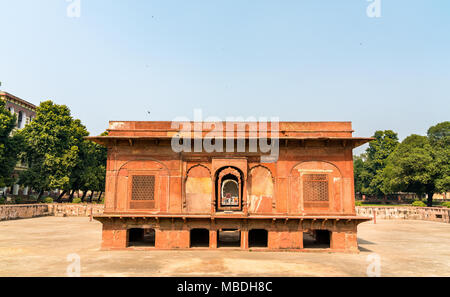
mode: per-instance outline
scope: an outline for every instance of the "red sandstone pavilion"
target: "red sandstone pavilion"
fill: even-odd
[[[110,122],[108,136],[88,138],[108,148],[105,213],[95,218],[103,224],[103,249],[148,248],[162,249],[223,248],[306,251],[313,248],[329,251],[358,252],[357,237],[357,225],[369,219],[355,215],[353,164],[352,149],[371,140],[371,138],[353,138],[351,122],[284,122],[267,124],[234,122],[200,123],[201,130],[194,122]],[[263,158],[272,153],[253,145],[265,137],[277,145],[277,158],[271,162]],[[214,151],[195,148],[195,141],[201,144],[207,142],[215,147]],[[182,142],[185,150],[173,149],[174,139],[177,144]],[[188,132],[180,129],[184,124],[194,128]],[[267,126],[268,132],[262,130]],[[235,149],[230,151],[233,144]]]

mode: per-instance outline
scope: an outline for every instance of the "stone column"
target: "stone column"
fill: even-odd
[[[358,246],[356,232],[351,232],[345,231],[341,232],[337,231],[331,233],[330,244],[330,248],[333,250],[338,251],[342,251],[354,253],[359,253]]]
[[[248,233],[249,233],[247,229],[248,228],[243,228],[241,231],[241,249],[247,249],[249,248],[248,243]]]
[[[127,233],[127,228],[122,224],[118,222],[110,221],[105,221],[101,223],[103,223],[102,238],[102,249],[126,249],[128,242]]]
[[[23,191],[23,195],[26,196],[28,195],[29,187],[27,187],[29,186],[25,187]]]
[[[209,235],[210,245],[209,247],[212,249],[216,249],[217,247],[217,231],[215,221],[212,221],[210,225]]]

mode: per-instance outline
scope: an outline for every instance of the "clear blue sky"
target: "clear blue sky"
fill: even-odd
[[[402,139],[412,133],[424,134],[429,126],[449,119],[450,103],[450,0],[381,0],[381,18],[369,18],[365,10],[370,3],[365,0],[280,1],[270,0],[202,0],[157,1],[139,0],[81,0],[81,18],[69,18],[65,12],[69,3],[64,0],[0,0],[1,27],[0,72],[1,89],[37,104],[46,99],[70,106],[74,116],[81,119],[92,135],[105,131],[109,120],[171,120],[179,116],[192,117],[194,108],[202,108],[205,116],[277,116],[286,121],[353,121],[356,136],[371,136],[376,129],[394,129]]]

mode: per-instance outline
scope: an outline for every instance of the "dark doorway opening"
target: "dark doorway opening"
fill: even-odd
[[[192,229],[190,232],[190,246],[191,248],[196,247],[209,247],[209,240],[210,242],[209,235],[209,230],[205,229]]]
[[[330,231],[326,230],[311,230],[311,231],[303,233],[303,247],[306,248],[321,248],[323,249],[330,248]]]
[[[268,246],[268,231],[264,229],[254,229],[249,231],[249,248],[267,248]]]
[[[223,229],[222,231],[218,231],[217,238],[217,244],[218,248],[225,247],[240,247],[241,245],[241,234],[240,230],[234,229]]]
[[[128,230],[128,246],[139,246],[154,247],[155,245],[155,231],[154,229],[134,228]]]

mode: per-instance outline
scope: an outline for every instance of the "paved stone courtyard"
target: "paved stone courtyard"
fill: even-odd
[[[368,265],[367,257],[376,252],[381,258],[381,276],[450,276],[450,224],[421,221],[389,221],[367,222],[360,225],[358,231],[361,254],[273,252],[249,252],[225,250],[211,251],[100,251],[101,231],[101,224],[83,217],[66,218],[58,217],[45,217],[32,219],[0,222],[0,276],[65,276],[68,265],[67,255],[75,253],[81,257],[81,276],[88,276],[365,276]]]

